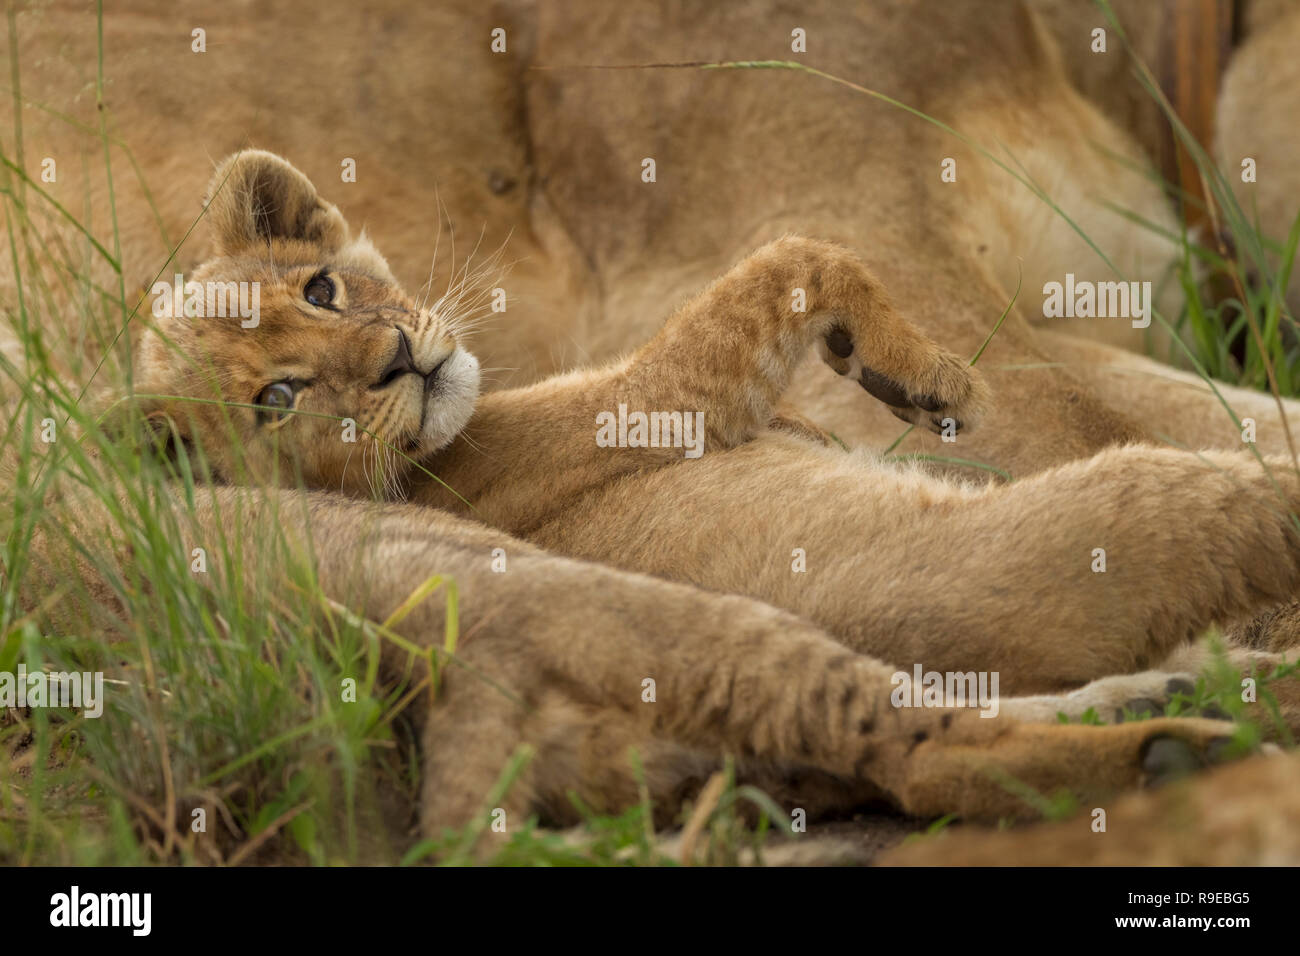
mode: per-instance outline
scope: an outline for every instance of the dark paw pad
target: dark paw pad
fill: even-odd
[[[1231,737],[1219,737],[1212,740],[1207,746],[1205,756],[1209,764],[1216,765],[1232,762],[1244,755],[1241,748],[1237,745]]]
[[[907,408],[911,406],[911,401],[906,391],[902,386],[885,376],[869,368],[863,368],[859,383],[874,397],[888,405],[898,408]]]
[[[1123,723],[1127,714],[1137,718],[1160,716],[1164,714],[1164,707],[1158,702],[1150,698],[1143,697],[1129,700],[1120,708],[1116,708],[1115,723]]]
[[[852,354],[854,348],[852,338],[843,329],[837,328],[830,331],[825,337],[826,344],[831,353],[840,358],[846,358]]]
[[[1161,736],[1150,739],[1145,743],[1141,757],[1141,765],[1148,786],[1158,786],[1191,774],[1204,767],[1204,761],[1190,742],[1171,736]]]

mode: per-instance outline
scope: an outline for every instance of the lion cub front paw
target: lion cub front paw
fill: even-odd
[[[865,359],[853,336],[843,326],[835,326],[819,344],[820,357],[839,374],[856,381],[874,397],[884,403],[895,417],[941,434],[948,430],[955,432],[974,428],[982,417],[988,404],[988,389],[978,372],[952,353],[928,343],[911,355],[895,356],[894,368],[888,373],[874,368]]]

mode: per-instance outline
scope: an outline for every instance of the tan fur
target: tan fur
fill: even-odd
[[[1099,807],[1107,811],[1105,832],[1094,831],[1091,811],[1062,822],[997,833],[964,828],[903,846],[887,854],[880,862],[889,865],[1043,866],[1062,865],[1137,866],[1291,866],[1300,864],[1300,758],[1291,755],[1254,757],[1251,761],[1215,770],[1194,782],[1148,793],[1132,794]]]
[[[509,541],[510,573],[492,573],[489,552],[502,543],[502,534],[417,505],[373,504],[324,494],[221,488],[199,496],[193,514],[177,530],[189,541],[220,535],[261,543],[272,525],[287,535],[295,558],[311,560],[324,594],[351,595],[350,606],[373,620],[383,620],[427,578],[430,566],[455,577],[460,589],[460,666],[448,667],[423,731],[423,819],[427,833],[462,824],[489,808],[481,803],[508,758],[523,743],[534,748],[535,756],[504,806],[510,814],[536,812],[559,824],[576,819],[567,792],[576,791],[593,807],[613,811],[637,798],[630,748],[639,754],[654,803],[667,820],[718,766],[725,751],[738,756],[740,774],[811,817],[885,799],[920,817],[953,811],[973,819],[1034,816],[1033,807],[1003,785],[1008,776],[1045,793],[1063,786],[1089,800],[1143,784],[1154,772],[1144,760],[1155,741],[1175,741],[1191,754],[1202,753],[1223,735],[1223,724],[1206,720],[1158,720],[1104,727],[1021,724],[1007,718],[984,720],[972,709],[900,709],[889,705],[891,667],[854,652],[809,624],[769,605],[550,555],[521,541]],[[242,581],[225,580],[226,568],[213,568],[215,586],[291,590],[289,564],[278,550],[252,548]],[[74,572],[112,601],[112,593],[60,538],[37,548],[52,583]],[[426,648],[443,632],[445,605],[425,600],[395,629]],[[68,527],[80,534],[105,525],[103,508],[72,494],[66,501]],[[384,670],[395,675],[408,663],[404,653],[385,643]],[[644,678],[657,682],[655,702],[642,700]],[[45,612],[64,626],[58,604]]]
[[[736,618],[734,634],[707,636],[708,662],[677,650],[672,671],[620,640],[585,654],[582,695],[574,698],[561,671],[532,692],[533,712],[509,732],[481,729],[500,688],[467,682],[436,712],[440,736],[463,741],[451,754],[460,780],[467,746],[491,765],[523,738],[546,751],[520,807],[566,819],[558,794],[573,786],[597,806],[616,806],[634,798],[633,783],[606,770],[647,729],[588,695],[593,685],[635,695],[640,673],[689,709],[652,721],[653,733],[672,742],[648,748],[654,794],[671,806],[682,776],[695,780],[710,764],[686,753],[700,720],[740,721],[735,684],[791,726],[745,723],[747,736],[729,744],[762,763],[800,761],[823,773],[799,799],[827,809],[866,799],[850,782],[868,782],[912,812],[939,812],[961,784],[963,812],[981,817],[1009,804],[960,768],[993,759],[1006,733],[1063,740],[1056,757],[1039,752],[1017,771],[1039,780],[1066,753],[1074,766],[1092,761],[1089,728],[1000,729],[969,712],[912,717],[887,704],[893,664],[945,671],[999,671],[1010,694],[1053,692],[1162,661],[1202,625],[1284,599],[1300,584],[1300,541],[1287,526],[1285,508],[1300,508],[1300,480],[1274,460],[1274,478],[1242,456],[1125,447],[1006,486],[962,487],[805,440],[763,431],[805,352],[816,343],[830,367],[883,398],[900,417],[934,427],[975,424],[985,401],[983,382],[963,363],[934,345],[892,310],[876,280],[847,252],[831,244],[791,237],[764,246],[676,312],[647,344],[620,362],[485,396],[464,433],[397,475],[413,502],[472,514],[500,531],[478,531],[481,562],[497,547],[518,564],[516,534],[559,552],[776,603],[824,627],[834,641],[800,624],[806,643],[788,636],[769,647]],[[160,321],[157,338],[182,343],[200,327],[223,363],[215,379],[253,390],[271,379],[261,343],[279,343],[304,310],[289,281],[317,274],[337,251],[326,242],[313,262],[291,254],[310,245],[305,235],[258,236],[266,256],[222,256],[198,272],[225,281],[244,278],[252,263],[285,291],[269,303],[257,329],[203,320]],[[593,440],[597,413],[619,407],[700,411],[706,424],[704,456],[684,462],[682,448],[602,448]],[[303,331],[329,360],[352,354],[377,312],[387,322],[444,324],[437,312],[394,311],[404,299],[395,284],[353,285],[340,331],[324,324]],[[325,488],[347,486],[349,444],[291,416],[277,426],[276,453],[302,446],[310,462],[278,473]],[[178,399],[155,400],[186,441],[220,447],[230,430],[186,413],[185,384],[155,360],[152,337],[144,342],[138,376]],[[802,703],[779,686],[754,686],[766,668],[799,657],[812,667],[812,692],[835,726],[857,725],[858,738],[803,724]],[[306,182],[269,153],[245,153],[216,175],[283,184],[292,194],[274,206],[313,208]],[[1106,699],[1101,685],[1081,697],[1007,700],[1006,717],[1045,721]],[[655,601],[654,626],[675,632],[687,627],[671,593],[643,581],[599,602]],[[405,389],[401,380],[380,387],[398,418],[432,414],[440,401],[436,388]],[[425,785],[433,820],[470,812],[435,758]],[[396,348],[386,331],[356,379],[330,383],[338,396],[368,394]],[[254,410],[231,410],[253,474],[271,475]],[[219,222],[218,248],[243,250],[257,206],[244,203]],[[920,782],[897,776],[915,747],[950,727],[969,728],[923,761]],[[880,720],[913,737],[901,753],[873,740]],[[819,569],[805,578],[792,572],[788,558],[803,545]],[[556,668],[544,643],[524,653],[533,674]],[[1112,565],[1104,576],[1089,571],[1091,548],[1106,546]],[[863,550],[889,583],[864,588]],[[719,598],[703,618],[722,621],[737,598]],[[303,379],[316,380],[311,351],[300,350]],[[793,786],[785,778],[754,771],[784,795]],[[951,540],[982,542],[979,550],[945,548]],[[790,308],[793,289],[802,290],[806,311]],[[562,577],[567,564],[547,557],[549,573]],[[550,584],[586,608],[557,578]],[[530,601],[525,586],[511,600]]]
[[[1265,238],[1284,246],[1300,211],[1300,168],[1295,159],[1300,139],[1289,105],[1300,77],[1300,66],[1291,54],[1300,38],[1300,10],[1292,4],[1255,2],[1250,5],[1249,34],[1224,75],[1219,105],[1215,149],[1228,184],[1246,216]],[[1276,278],[1284,264],[1278,254],[1270,253],[1261,262],[1248,258],[1254,265],[1251,271],[1262,280],[1264,272]],[[1300,313],[1300,283],[1291,281],[1286,300],[1292,315]],[[1242,161],[1247,158],[1255,160],[1255,181],[1243,182]]]
[[[354,240],[344,219],[297,170],[267,153],[248,150],[221,166],[212,179],[207,206],[217,239],[216,255],[188,278],[195,283],[249,283],[258,286],[259,314],[247,320],[238,315],[185,315],[179,303],[143,336],[134,387],[149,415],[161,425],[168,417],[186,440],[199,439],[219,477],[229,480],[304,482],[310,486],[349,491],[383,491],[392,483],[397,453],[428,454],[449,442],[466,424],[478,392],[478,362],[458,347],[445,313],[448,296],[423,309],[399,289],[384,260],[365,237]],[[269,420],[257,412],[230,417],[215,401],[258,404],[265,387],[284,382],[294,389],[294,417]],[[303,288],[315,277],[324,277],[334,297],[318,307],[305,298]],[[439,368],[438,393],[427,402],[422,375]],[[392,366],[399,352],[410,356],[409,375]],[[186,404],[150,395],[187,397],[197,400]],[[344,418],[356,426],[348,433]]]
[[[1038,290],[1048,275],[1105,275],[1077,236],[973,150],[889,106],[807,76],[778,72],[528,71],[527,67],[789,55],[771,15],[711,8],[686,21],[649,6],[622,9],[463,4],[428,9],[379,4],[336,11],[325,31],[302,31],[308,7],[279,6],[248,26],[245,11],[212,12],[208,35],[231,38],[221,54],[130,55],[140,24],[105,14],[112,118],[140,161],[171,237],[185,232],[208,171],[194,156],[221,157],[250,141],[297,156],[325,130],[335,146],[303,159],[316,182],[332,181],[343,155],[358,159],[358,181],[338,189],[341,206],[364,213],[406,288],[424,282],[441,198],[459,232],[495,250],[508,236],[510,310],[474,347],[518,382],[650,342],[626,361],[485,399],[465,436],[491,448],[452,447],[432,464],[497,525],[555,549],[776,601],[820,622],[824,631],[764,605],[566,560],[423,508],[310,497],[323,581],[342,589],[357,557],[374,583],[367,611],[386,615],[437,562],[464,580],[470,616],[504,608],[480,633],[480,651],[535,707],[524,716],[477,684],[453,680],[426,733],[464,746],[426,752],[428,825],[464,820],[518,740],[542,750],[517,800],[563,815],[565,787],[589,788],[604,806],[631,800],[633,780],[617,759],[633,742],[646,754],[655,797],[668,803],[729,749],[753,759],[752,778],[781,791],[793,766],[821,773],[803,795],[833,809],[878,790],[914,813],[1014,814],[1024,806],[972,767],[983,762],[1037,786],[1095,793],[1140,783],[1145,744],[1165,733],[1203,744],[1221,732],[1212,722],[1164,721],[1104,728],[1041,726],[887,707],[888,663],[988,660],[1026,692],[1058,691],[1095,677],[1156,665],[1200,625],[1294,593],[1297,545],[1275,510],[1296,500],[1283,469],[1283,502],[1240,448],[1240,432],[1209,392],[1095,340],[1135,342],[1130,330],[1074,322],[1066,336],[1043,333]],[[1165,250],[1095,202],[1099,195],[1158,223],[1170,221],[1159,191],[1088,147],[1135,155],[1134,139],[1076,93],[1036,16],[1015,5],[957,4],[941,23],[906,17],[907,3],[868,8],[814,7],[800,13],[825,70],[868,82],[999,149],[1032,147],[1024,162],[1129,277],[1155,277]],[[978,387],[927,336],[966,358],[979,347],[1012,294],[1015,256],[1024,258],[1025,291],[980,363],[995,404],[981,427],[950,445],[917,428],[899,450],[972,460],[1010,471],[1019,481],[1006,488],[964,488],[762,432],[786,383],[794,412],[854,447],[883,449],[903,430],[889,410],[799,353],[841,315],[853,324],[854,358],[951,410],[979,407]],[[95,55],[84,15],[45,8],[19,12],[20,49],[59,52],[23,60],[24,95],[96,124],[94,106],[77,97]],[[669,463],[593,446],[593,415],[632,386],[656,409],[702,404],[710,432],[702,460]],[[337,471],[337,441],[293,416],[263,448],[251,410],[236,410],[241,442],[280,479],[340,477],[351,491],[376,482]],[[56,198],[86,200],[103,222],[107,189],[79,163],[99,141],[29,107],[24,156],[61,156]],[[146,285],[165,255],[139,189],[119,192],[129,288]],[[813,275],[810,262],[848,276],[803,326],[782,330],[777,303]],[[398,310],[442,349],[449,331],[380,272],[362,305]],[[242,402],[273,373],[264,354],[242,348],[205,355],[241,366]],[[370,349],[344,353],[367,389],[391,355],[376,323]],[[703,322],[720,308],[759,348],[710,350],[690,334],[725,336],[729,325]],[[1145,447],[1106,448],[1165,435],[1220,452],[1204,460]],[[1276,407],[1259,405],[1260,448],[1275,454],[1287,448]],[[788,567],[792,546],[827,561],[806,591]],[[206,257],[187,245],[179,261],[249,274],[268,263]],[[162,35],[188,36],[193,16],[166,7],[148,19]],[[290,256],[270,270],[285,283],[275,313],[298,311]],[[501,21],[511,33],[509,58],[470,41]],[[189,406],[162,410],[215,443],[213,423]],[[248,65],[282,59],[294,50],[274,84],[249,84]],[[487,554],[502,543],[519,559],[505,577],[486,573]],[[654,340],[668,308],[721,274],[721,284],[686,305]],[[441,624],[428,609],[405,625],[426,642]],[[380,64],[353,39],[370,29],[386,36]],[[639,702],[640,679],[661,674],[657,710]],[[1118,561],[1104,577],[1087,571],[1096,545]],[[958,183],[940,184],[938,162],[958,158]],[[659,183],[638,181],[642,157],[657,158]],[[392,108],[418,102],[418,116],[395,123]],[[383,423],[379,408],[357,406],[358,422]],[[781,238],[793,232],[838,241],[838,247]],[[885,309],[876,275],[907,319]],[[670,373],[635,379],[660,356]],[[407,489],[423,501],[441,493],[432,485]],[[774,496],[790,524],[773,527]],[[436,288],[454,278],[443,256]],[[587,530],[572,514],[602,516]]]
[[[410,500],[470,516],[554,551],[728,592],[750,594],[815,620],[855,649],[904,665],[919,662],[939,670],[999,670],[1012,693],[1058,690],[1160,662],[1200,628],[1290,596],[1295,582],[1284,516],[1294,475],[1282,460],[1272,460],[1273,478],[1250,459],[1218,453],[1201,457],[1141,447],[1121,448],[1002,487],[965,487],[763,430],[814,343],[833,369],[881,395],[897,416],[938,430],[975,425],[986,401],[981,378],[894,313],[878,283],[847,252],[825,243],[788,237],[763,247],[678,310],[648,343],[620,362],[486,395],[462,435],[388,466]],[[204,330],[223,382],[235,381],[250,395],[283,373],[268,370],[264,352],[284,347],[286,314],[317,344],[296,354],[302,379],[317,380],[319,367],[355,354],[376,313],[417,333],[411,320],[443,321],[437,313],[393,312],[402,295],[394,283],[356,290],[345,316],[302,316],[301,297],[287,280],[256,330],[208,320],[161,323],[158,337],[187,346],[185,334]],[[233,417],[254,474],[279,476],[320,488],[347,488],[355,449],[331,423],[294,415],[275,425],[276,462],[263,463],[266,426],[245,409]],[[600,448],[595,423],[621,406],[634,411],[671,410],[703,416],[703,457],[685,461],[683,447]],[[340,372],[326,385],[338,402],[332,414],[368,419],[346,396],[374,396],[376,374],[397,347],[384,327],[369,359],[355,380]],[[378,391],[392,418],[417,420],[461,399],[440,397],[441,373],[422,389],[400,379]],[[153,335],[145,341],[137,379],[184,399],[190,378],[168,378],[182,363],[157,361]],[[247,153],[230,162],[237,175],[311,188],[269,153]],[[263,258],[300,283],[335,255],[328,245],[300,266],[292,234]],[[199,419],[182,436],[216,450],[229,443],[230,428]],[[228,281],[253,275],[248,258],[216,259],[198,273]],[[886,587],[862,587],[864,550],[874,567],[893,574]],[[243,240],[247,224],[218,221],[223,248]],[[1091,570],[1094,548],[1105,548],[1110,565],[1104,576]],[[814,563],[806,577],[790,570],[797,548]],[[186,418],[185,403],[162,402],[173,419]],[[944,541],[979,541],[978,549],[948,550]],[[792,290],[801,290],[806,311],[792,309]],[[279,205],[310,204],[296,195]]]
[[[315,182],[336,182],[341,157],[356,159],[359,179],[331,192],[346,213],[363,214],[405,288],[423,289],[438,236],[434,288],[445,288],[453,263],[443,205],[455,229],[456,269],[470,248],[482,253],[506,246],[508,311],[491,317],[473,343],[496,384],[522,383],[578,363],[605,360],[649,338],[665,311],[765,241],[792,232],[840,241],[863,257],[921,329],[959,354],[973,354],[1012,294],[1019,257],[1026,279],[1020,302],[982,361],[998,403],[988,427],[960,440],[961,457],[1022,474],[1098,451],[1112,442],[1172,434],[1165,417],[1183,414],[1197,423],[1190,445],[1239,446],[1238,429],[1212,396],[1201,402],[1175,387],[1154,403],[1125,376],[1094,377],[1126,356],[1115,349],[1095,349],[1080,363],[1023,325],[1040,312],[1040,282],[1065,270],[1096,277],[1107,272],[1069,225],[1007,176],[949,135],[852,91],[786,72],[531,70],[531,66],[789,54],[776,34],[756,30],[764,15],[717,10],[680,22],[649,3],[612,12],[560,5],[485,8],[470,1],[423,11],[401,4],[331,11],[331,30],[301,33],[312,11],[281,4],[248,25],[238,10],[206,12],[209,35],[231,38],[219,57],[162,46],[152,57],[132,56],[141,19],[105,17],[106,74],[114,79],[113,115],[173,242],[193,223],[208,171],[193,156],[215,159],[251,143],[297,157]],[[801,25],[820,36],[816,66],[853,79],[871,62],[871,83],[908,104],[929,110],[1005,160],[1007,148],[1129,277],[1158,279],[1169,251],[1101,204],[1104,200],[1167,227],[1171,218],[1159,189],[1105,155],[1138,156],[1133,137],[1076,94],[1047,29],[1017,5],[953,4],[923,38],[902,1],[867,8],[806,7]],[[70,209],[89,205],[96,223],[109,219],[94,104],[80,95],[95,62],[93,22],[56,6],[18,12],[19,50],[58,52],[20,59],[28,100],[62,105],[86,130],[32,107],[24,110],[24,157],[57,156],[61,177],[47,190]],[[800,376],[788,398],[794,407],[852,446],[885,447],[898,435],[894,419],[835,388],[828,372]],[[148,286],[166,255],[149,203],[132,175],[122,175],[115,191],[129,291]],[[1057,331],[1132,344],[1141,340],[1124,320],[1037,320]],[[149,20],[157,34],[189,35],[191,15],[162,4]],[[498,21],[511,31],[509,56],[459,38],[486,32]],[[384,66],[376,70],[351,38],[378,29],[386,38]],[[376,103],[422,103],[420,122],[385,123]],[[1260,419],[1260,445],[1271,452],[1286,450],[1275,409]],[[247,86],[245,65],[284,62],[274,84]],[[300,147],[328,129],[340,154],[300,157]],[[901,450],[943,455],[954,450],[917,432]],[[641,184],[639,163],[648,154],[673,175]],[[201,241],[190,240],[175,262],[185,270],[206,257]],[[939,182],[938,162],[958,158],[958,183]],[[732,157],[726,170],[694,159],[702,155]]]

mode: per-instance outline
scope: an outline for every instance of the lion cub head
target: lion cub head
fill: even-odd
[[[200,448],[217,473],[228,480],[252,479],[360,492],[389,491],[408,457],[427,455],[449,443],[471,417],[479,387],[478,362],[458,344],[453,317],[441,314],[438,304],[422,308],[397,284],[387,264],[364,234],[354,239],[337,207],[321,199],[310,181],[287,161],[264,151],[244,151],[224,161],[208,187],[207,216],[215,233],[215,255],[193,273],[152,289],[154,323],[142,340],[136,357],[135,390],[150,421]]]

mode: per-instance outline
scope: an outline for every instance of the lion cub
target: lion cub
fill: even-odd
[[[144,336],[137,354],[137,395],[151,418],[173,422],[184,440],[199,444],[219,478],[308,485],[356,493],[394,491],[395,461],[426,456],[447,445],[470,420],[479,390],[478,361],[458,345],[454,324],[437,307],[421,308],[399,287],[386,262],[364,234],[354,238],[337,208],[321,199],[301,172],[273,154],[248,150],[227,160],[213,178],[205,208],[215,239],[213,254],[169,300],[153,303],[158,325]],[[257,315],[211,314],[214,294],[232,285],[254,285]],[[241,408],[209,404],[213,399],[245,406]],[[200,305],[187,310],[182,295]]]
[[[501,549],[520,536],[551,551],[767,601],[819,624],[850,648],[904,668],[947,673],[998,672],[1005,694],[1049,693],[1156,666],[1206,625],[1292,597],[1300,581],[1300,540],[1277,505],[1300,509],[1300,479],[1287,467],[1266,472],[1246,456],[1123,447],[1006,485],[966,486],[815,441],[817,426],[780,414],[777,403],[814,345],[826,364],[911,423],[951,439],[978,422],[989,396],[978,374],[894,311],[880,285],[850,252],[829,243],[788,236],[758,249],[673,314],[651,340],[621,361],[478,397],[478,364],[459,342],[454,296],[421,305],[401,290],[379,253],[287,162],[266,152],[243,152],[225,161],[212,181],[208,209],[216,234],[216,254],[191,277],[197,283],[258,282],[261,307],[257,321],[184,314],[163,318],[141,343],[136,383],[149,416],[171,422],[180,440],[201,446],[217,475],[400,498],[468,515],[502,532]],[[1153,674],[1151,695],[1163,692],[1168,675]],[[1109,562],[1105,574],[1094,571],[1099,549]]]
[[[186,437],[202,440],[219,473],[245,464],[259,477],[356,492],[409,490],[419,461],[460,472],[462,463],[435,457],[470,421],[479,389],[478,363],[457,341],[458,316],[449,295],[423,308],[402,290],[365,234],[354,239],[340,213],[292,165],[269,153],[247,150],[226,160],[212,179],[206,210],[215,236],[215,254],[190,277],[196,293],[237,283],[257,285],[257,321],[173,307],[153,311],[165,320],[165,334],[148,334],[138,354],[138,393],[147,404],[151,393],[246,404],[248,414],[230,415],[230,408],[157,399],[150,413],[186,423]],[[585,397],[612,377],[618,381],[607,415],[622,406],[670,410],[675,436],[648,455],[606,455],[598,420],[563,421],[569,407],[527,408],[519,420],[533,426],[583,484],[682,457],[683,415],[688,445],[685,458],[746,442],[775,418],[792,430],[821,437],[815,425],[772,413],[796,366],[815,342],[830,367],[856,381],[906,421],[951,434],[976,424],[987,395],[979,376],[891,310],[879,285],[847,251],[826,243],[791,237],[767,245],[721,279],[628,361],[610,370],[578,372],[551,380],[553,393]],[[548,477],[540,461],[523,459],[511,464]],[[481,457],[471,455],[468,469],[489,472]],[[706,432],[691,438],[689,428],[698,420]],[[230,441],[227,418],[235,425],[237,442]]]

